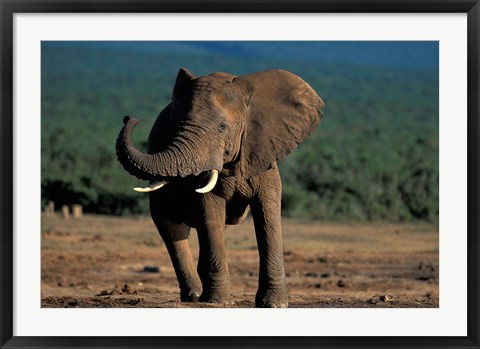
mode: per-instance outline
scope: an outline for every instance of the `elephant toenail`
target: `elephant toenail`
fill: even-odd
[[[198,300],[200,296],[200,294],[196,292],[192,292],[190,295],[190,296],[193,302],[194,300],[194,302],[198,301]]]

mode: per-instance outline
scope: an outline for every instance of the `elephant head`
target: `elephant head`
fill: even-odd
[[[175,177],[198,177],[198,192],[207,192],[214,188],[218,175],[234,175],[246,178],[252,177],[270,168],[275,161],[283,159],[303,140],[315,130],[323,115],[320,109],[324,106],[323,101],[307,83],[297,76],[284,70],[269,70],[239,77],[224,73],[214,73],[207,76],[196,77],[183,67],[178,74],[173,91],[171,103],[165,108],[157,119],[150,134],[147,153],[143,153],[134,147],[131,138],[132,130],[138,122],[134,117],[124,117],[124,125],[117,139],[116,150],[118,159],[127,171],[140,179],[148,180],[152,183],[148,187],[137,191],[149,191],[158,189]]]

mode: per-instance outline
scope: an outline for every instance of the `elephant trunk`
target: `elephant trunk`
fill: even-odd
[[[140,179],[147,180],[154,180],[160,177],[185,177],[191,175],[197,175],[206,170],[201,165],[198,157],[192,156],[195,152],[194,145],[190,143],[186,137],[176,137],[167,149],[154,154],[146,154],[141,152],[133,146],[132,139],[132,131],[138,122],[138,120],[132,117],[126,116],[123,121],[124,125],[118,136],[116,143],[116,154],[118,159],[126,171]]]

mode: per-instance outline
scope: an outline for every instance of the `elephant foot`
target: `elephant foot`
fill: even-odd
[[[192,290],[187,290],[185,291],[181,291],[180,294],[181,302],[196,302],[199,300],[201,292]]]
[[[288,308],[288,296],[286,291],[284,287],[281,288],[276,288],[263,290],[259,289],[256,295],[255,301],[256,307],[261,308]]]
[[[199,299],[200,302],[214,303],[223,304],[230,304],[230,295],[228,290],[222,289],[224,290],[207,290],[203,292]]]

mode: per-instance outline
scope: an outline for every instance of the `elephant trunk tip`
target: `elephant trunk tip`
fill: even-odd
[[[125,126],[126,125],[130,123],[134,124],[133,125],[133,126],[137,124],[139,120],[134,117],[130,116],[126,116],[123,118],[123,122]]]

